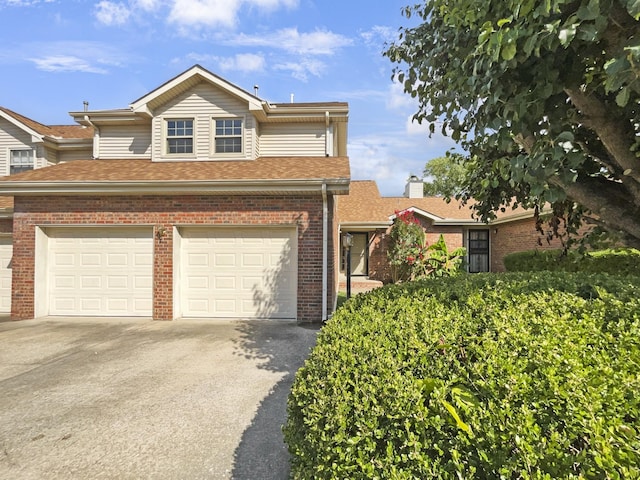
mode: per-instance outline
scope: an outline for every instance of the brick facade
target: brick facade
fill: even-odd
[[[321,195],[253,196],[119,196],[101,197],[79,196],[15,197],[13,228],[14,250],[13,258],[12,319],[28,319],[34,317],[35,232],[37,227],[73,225],[78,226],[141,225],[154,226],[153,297],[153,318],[157,320],[170,320],[174,318],[173,301],[173,226],[203,225],[220,226],[236,225],[241,226],[296,225],[298,233],[298,262],[297,319],[299,323],[320,322],[322,313],[322,238],[323,204]],[[327,306],[331,309],[337,287],[337,276],[335,270],[337,228],[333,198],[329,196],[328,267]]]
[[[504,257],[513,253],[532,250],[544,250],[559,249],[563,247],[560,239],[555,238],[548,242],[536,229],[534,217],[524,219],[505,223],[496,224],[490,227],[491,261],[491,272],[503,272],[506,270],[504,264]],[[580,228],[580,234],[585,234],[589,231],[590,227],[586,225]]]

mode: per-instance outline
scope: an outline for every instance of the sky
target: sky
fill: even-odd
[[[456,147],[452,139],[436,134],[429,139],[427,128],[410,121],[418,105],[391,77],[394,65],[382,54],[387,44],[397,39],[399,27],[411,25],[401,13],[402,8],[415,0],[0,0],[0,105],[47,125],[73,124],[68,112],[83,110],[83,101],[88,101],[90,110],[126,108],[135,100],[197,63],[250,93],[257,84],[259,97],[270,102],[289,102],[293,93],[295,102],[349,102],[348,152],[353,180],[376,180],[383,196],[402,196],[409,175],[421,176],[426,162]]]

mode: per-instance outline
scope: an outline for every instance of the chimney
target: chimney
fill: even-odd
[[[408,198],[423,198],[424,192],[423,180],[414,175],[411,175],[408,180],[406,185],[405,190],[404,196]]]

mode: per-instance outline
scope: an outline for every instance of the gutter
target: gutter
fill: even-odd
[[[349,190],[349,180],[344,178],[334,179],[296,180],[276,180],[272,181],[258,180],[237,180],[153,181],[59,181],[18,181],[14,180],[0,181],[0,195],[28,196],[49,195],[94,195],[98,194],[115,195],[155,195],[186,194],[190,195],[203,194],[229,194],[290,193],[296,192],[303,193],[317,193],[323,189],[332,194],[347,194]]]

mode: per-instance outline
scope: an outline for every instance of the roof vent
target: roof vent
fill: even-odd
[[[259,85],[255,84],[253,88],[254,88],[254,94],[257,98],[258,95],[259,87]]]
[[[294,103],[294,93],[291,93],[290,96],[290,103]]]
[[[89,102],[85,100],[84,102],[83,100],[84,111],[86,112],[88,111],[89,103]]]

